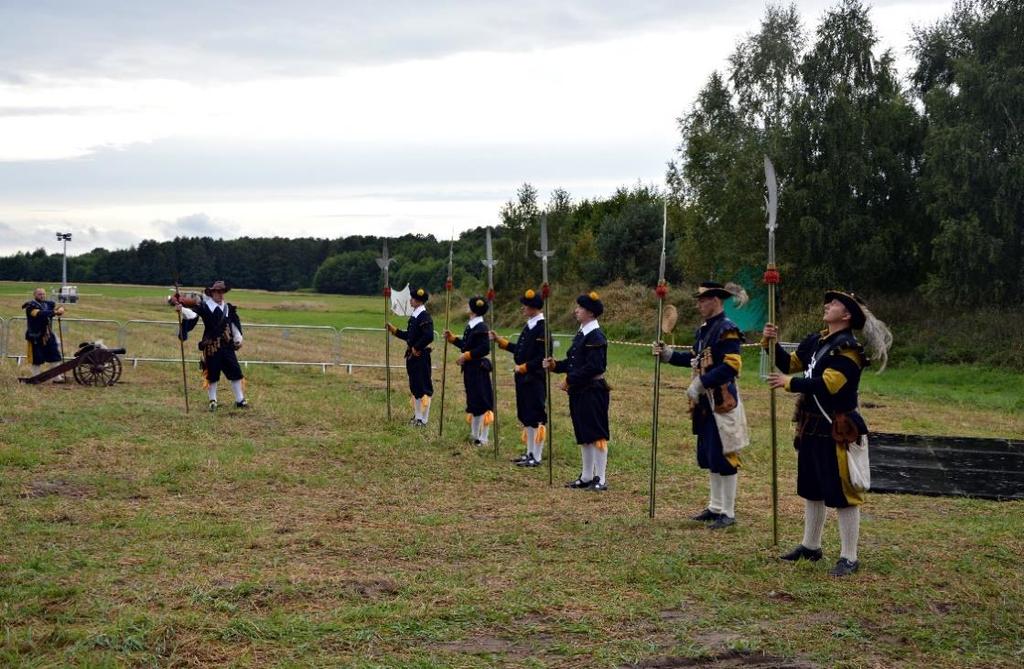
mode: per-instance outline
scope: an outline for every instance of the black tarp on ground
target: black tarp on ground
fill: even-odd
[[[1001,500],[1024,499],[1024,442],[1005,439],[993,439],[878,433],[869,435],[870,447],[871,488],[874,492],[976,497]]]

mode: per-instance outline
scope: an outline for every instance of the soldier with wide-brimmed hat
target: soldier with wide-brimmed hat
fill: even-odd
[[[606,472],[610,431],[608,415],[611,389],[605,379],[608,343],[597,319],[604,313],[604,305],[595,291],[580,295],[577,299],[574,314],[580,326],[564,360],[558,361],[550,357],[543,360],[544,367],[556,373],[567,374],[561,388],[568,393],[570,414],[576,440],[581,450],[582,467],[580,476],[565,486],[570,488],[603,491],[608,489]]]
[[[691,412],[692,431],[697,437],[696,451],[698,466],[709,471],[710,500],[707,507],[691,519],[706,523],[712,529],[721,529],[735,524],[735,505],[740,464],[739,451],[749,444],[746,419],[737,383],[742,366],[741,349],[744,338],[738,326],[724,314],[724,302],[732,298],[740,305],[746,302],[746,294],[740,286],[707,281],[700,284],[694,296],[703,321],[696,331],[695,342],[691,351],[677,351],[658,343],[652,351],[668,364],[692,368],[691,381],[687,391]]]
[[[428,423],[433,389],[431,374],[431,345],[434,339],[434,328],[432,318],[425,306],[431,296],[425,287],[419,287],[411,291],[410,301],[413,311],[409,318],[406,330],[400,330],[390,323],[386,324],[388,331],[396,337],[405,341],[407,346],[405,358],[414,413],[409,424],[418,427],[423,427]]]
[[[547,337],[542,295],[532,289],[527,289],[519,298],[526,323],[515,344],[491,331],[488,336],[502,349],[512,353],[515,365],[514,374],[516,397],[517,417],[523,427],[526,450],[524,454],[513,461],[517,466],[536,467],[542,462],[547,416],[545,404],[547,395],[543,362]]]
[[[213,413],[218,407],[217,393],[219,380],[222,373],[231,382],[236,408],[245,409],[250,406],[245,397],[243,373],[235,352],[242,346],[243,340],[242,328],[236,306],[225,301],[225,295],[232,289],[222,280],[217,280],[203,290],[203,295],[174,293],[168,300],[182,316],[179,338],[184,342],[201,319],[204,325],[204,330],[198,346],[200,353],[200,365],[208,395],[209,409]]]
[[[854,335],[854,330],[860,330],[872,355],[883,370],[893,338],[887,327],[874,316],[860,297],[850,292],[832,290],[825,292],[823,318],[826,328],[803,339],[792,354],[776,343],[776,364],[780,372],[769,374],[768,385],[800,395],[795,416],[796,434],[794,445],[798,452],[797,494],[805,500],[804,536],[799,546],[780,558],[787,561],[809,560],[816,561],[822,559],[821,541],[827,508],[837,509],[841,544],[840,557],[830,573],[838,578],[856,572],[860,565],[857,552],[860,522],[860,506],[865,500],[864,486],[855,486],[850,469],[850,449],[866,448],[867,425],[858,411],[858,389],[862,371],[870,365],[869,355]],[[766,324],[763,331],[764,341],[777,340],[778,330],[773,324]],[[792,376],[802,370],[803,377]]]
[[[456,360],[462,371],[466,396],[466,413],[470,428],[470,441],[477,446],[486,445],[489,441],[489,431],[494,419],[494,411],[493,390],[491,382],[492,363],[489,357],[490,351],[490,342],[488,336],[488,328],[482,317],[489,311],[489,304],[485,296],[475,296],[468,299],[467,307],[471,315],[462,337],[457,337],[447,329],[444,333],[447,341],[460,349],[461,354]]]

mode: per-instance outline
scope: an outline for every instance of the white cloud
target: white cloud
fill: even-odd
[[[20,230],[66,226],[97,231],[90,239],[109,246],[171,236],[175,225],[234,234],[345,234],[417,230],[436,234],[495,221],[500,205],[526,180],[546,190],[561,185],[577,196],[596,196],[638,181],[658,183],[679,136],[675,123],[713,69],[722,69],[738,38],[757,29],[764,5],[758,0],[735,3],[657,1],[633,3],[573,0],[555,4],[534,0],[513,4],[502,1],[368,4],[247,2],[231,4],[181,0],[176,3],[135,5],[60,3],[56,12],[35,3],[5,3],[0,9],[0,179],[0,217]],[[884,46],[894,46],[905,70],[909,62],[904,52],[912,22],[929,22],[948,11],[946,2],[877,1],[873,16]],[[807,29],[812,31],[828,2],[811,0],[799,4]],[[49,233],[3,237],[1,252],[50,239]]]

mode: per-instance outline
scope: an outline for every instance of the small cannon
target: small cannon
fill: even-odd
[[[82,342],[73,358],[43,372],[35,376],[19,378],[20,382],[31,384],[43,383],[70,371],[79,385],[111,386],[119,380],[122,370],[122,364],[119,356],[127,351],[123,348],[114,349],[106,348],[101,342]]]

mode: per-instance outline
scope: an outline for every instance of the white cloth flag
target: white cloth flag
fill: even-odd
[[[412,313],[413,309],[410,303],[411,293],[409,283],[404,288],[397,291],[392,289],[391,296],[391,307],[392,311],[395,315],[409,317]]]

